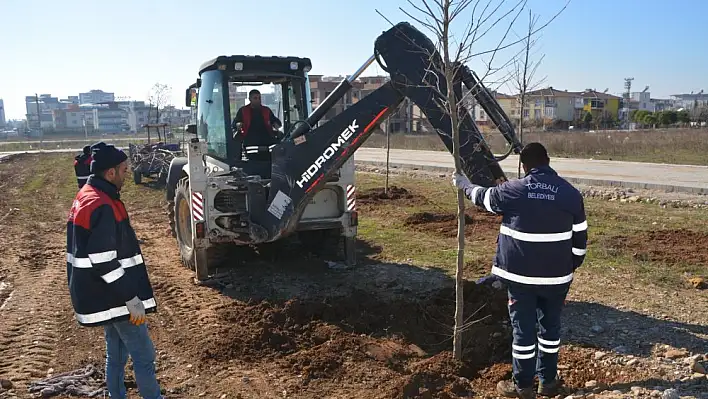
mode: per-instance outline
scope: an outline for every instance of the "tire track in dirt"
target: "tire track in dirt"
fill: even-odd
[[[13,282],[14,290],[11,297],[5,305],[0,314],[0,376],[13,381],[20,389],[33,379],[44,377],[55,360],[56,348],[59,344],[60,330],[58,315],[63,309],[61,302],[55,299],[61,295],[62,269],[65,268],[63,252],[53,249],[40,250],[42,243],[35,241],[29,241],[31,257],[17,256]],[[49,242],[60,240],[59,236],[47,237]],[[24,241],[26,236],[20,236],[20,241]]]
[[[66,301],[62,297],[66,296],[65,281],[65,249],[62,245],[65,241],[63,221],[65,214],[62,201],[55,200],[62,195],[60,188],[68,171],[60,171],[58,177],[56,169],[46,168],[39,170],[35,157],[26,157],[1,166],[0,179],[10,174],[7,195],[0,203],[0,207],[18,209],[3,221],[3,225],[0,229],[0,237],[3,244],[0,256],[0,268],[5,275],[12,292],[8,295],[0,312],[0,377],[12,381],[17,392],[23,392],[29,382],[46,376],[57,360],[57,349],[60,345],[62,314],[65,310]],[[52,178],[48,173],[56,173]]]
[[[208,287],[195,285],[193,281],[194,273],[182,265],[175,239],[166,233],[167,222],[165,216],[160,213],[144,212],[134,212],[131,222],[139,238],[143,240],[142,248],[157,302],[158,312],[149,322],[158,355],[158,378],[169,393],[186,397],[195,397],[207,391],[206,397],[212,397],[215,393],[205,388],[222,389],[215,398],[230,390],[223,390],[225,385],[234,385],[243,383],[234,381],[233,384],[225,384],[224,380],[235,376],[250,375],[248,390],[258,390],[258,373],[251,370],[242,370],[235,365],[230,364],[217,370],[201,370],[199,365],[202,349],[198,346],[205,336],[213,334],[221,321],[217,314],[218,310],[232,302],[230,298],[222,296],[220,292]],[[129,213],[132,206],[128,203]]]

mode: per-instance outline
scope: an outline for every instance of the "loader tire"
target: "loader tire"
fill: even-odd
[[[195,270],[195,256],[192,237],[191,224],[191,214],[189,197],[188,178],[186,177],[179,180],[176,187],[171,216],[171,226],[179,247],[182,264],[191,270]]]
[[[172,237],[176,238],[175,219],[174,199],[167,201],[167,211],[170,229]]]
[[[202,282],[209,279],[210,273],[215,266],[225,263],[228,248],[223,245],[217,245],[199,250],[195,250],[192,239],[191,222],[191,214],[188,177],[181,178],[176,186],[174,199],[171,203],[169,214],[171,228],[179,246],[180,255],[182,264],[190,270],[195,272],[195,281]],[[197,268],[197,257],[199,257],[199,268]]]

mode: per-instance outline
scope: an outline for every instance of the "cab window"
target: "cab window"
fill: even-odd
[[[208,153],[218,158],[227,159],[227,128],[224,116],[224,86],[221,72],[217,70],[213,70],[202,73],[202,84],[200,88],[198,97],[197,132],[200,138],[207,142]]]

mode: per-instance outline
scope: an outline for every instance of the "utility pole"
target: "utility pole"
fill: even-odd
[[[630,108],[629,108],[631,96],[631,86],[634,79],[633,77],[623,79],[625,80],[624,87],[626,91],[626,95],[624,107],[625,119],[627,126],[627,130],[630,130],[631,128]]]

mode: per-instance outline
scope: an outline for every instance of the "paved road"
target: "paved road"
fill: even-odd
[[[674,165],[664,164],[595,160],[554,158],[552,164],[559,174],[574,183],[617,186],[632,188],[643,188],[701,194],[708,194],[708,166]],[[447,172],[451,171],[453,167],[452,157],[448,152],[403,150],[391,150],[390,159],[391,164],[398,167]],[[361,148],[355,154],[356,163],[384,164],[386,157],[385,149]],[[516,177],[518,156],[512,155],[500,164],[510,178]],[[40,152],[65,152],[78,153],[81,149],[44,150]],[[41,151],[19,151],[18,153],[36,153]],[[0,152],[0,158],[7,153]]]
[[[704,194],[708,194],[708,166],[675,165],[663,164],[596,160],[552,158],[552,165],[560,175],[575,183],[619,186],[635,188],[644,188]],[[432,151],[391,150],[390,157],[391,164],[406,168],[415,167],[422,169],[446,171],[454,169],[452,158],[447,152]],[[356,162],[380,164],[385,163],[386,153],[384,149],[360,148],[355,155]],[[510,178],[516,177],[518,158],[515,154],[500,163],[503,169]]]
[[[84,138],[77,138],[58,140],[39,140],[37,139],[21,141],[6,141],[0,140],[0,148],[4,145],[11,145],[24,144],[29,145],[53,143],[60,143],[95,142],[103,140],[115,142],[116,141],[146,141],[148,137],[129,137],[115,138],[105,137],[97,138],[93,137],[88,139]]]

